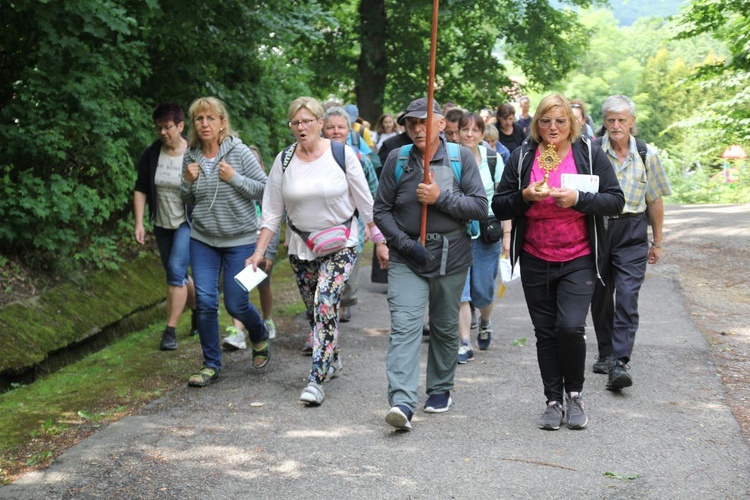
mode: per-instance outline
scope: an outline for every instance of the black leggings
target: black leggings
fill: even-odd
[[[521,278],[528,309],[535,331],[538,361],[547,401],[563,402],[564,393],[581,392],[583,388],[586,352],[586,340],[585,333],[586,319],[594,288],[596,277],[593,255],[588,255],[566,262],[548,262],[524,252],[520,257]]]

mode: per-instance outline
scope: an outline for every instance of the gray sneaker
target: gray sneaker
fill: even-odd
[[[613,359],[611,355],[605,356],[598,356],[597,361],[593,365],[593,372],[599,374],[608,374],[612,366]]]
[[[580,395],[571,398],[567,398],[565,416],[565,423],[569,429],[583,429],[586,427],[588,420],[587,416],[585,412],[585,406]]]
[[[558,430],[560,427],[564,417],[564,411],[562,406],[559,402],[553,403],[555,404],[548,405],[540,419],[538,425],[540,429],[547,430]]]

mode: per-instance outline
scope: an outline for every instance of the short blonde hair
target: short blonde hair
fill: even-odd
[[[542,137],[540,132],[539,121],[542,117],[551,110],[557,107],[561,107],[568,120],[570,125],[568,138],[571,143],[578,139],[581,134],[581,125],[573,114],[572,109],[567,99],[562,94],[552,94],[545,97],[539,104],[536,109],[530,128],[529,135],[536,143],[541,143]]]
[[[201,97],[194,100],[189,107],[189,113],[191,124],[192,124],[188,134],[189,146],[193,148],[198,148],[203,144],[197,133],[196,128],[194,123],[195,117],[200,111],[207,110],[216,114],[221,120],[225,122],[225,126],[220,130],[219,139],[220,145],[227,137],[236,135],[231,127],[227,110],[223,102],[217,98],[213,97]]]
[[[306,109],[312,113],[317,119],[321,119],[324,114],[323,108],[317,100],[311,97],[301,96],[292,101],[288,109],[288,119],[290,122],[300,109]]]
[[[499,139],[499,132],[493,123],[488,125],[484,127],[484,139],[491,144],[496,143]]]

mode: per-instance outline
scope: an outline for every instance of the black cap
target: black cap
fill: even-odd
[[[407,118],[416,118],[423,119],[427,117],[428,113],[428,98],[418,98],[411,102],[404,113],[400,115],[397,121],[398,125],[404,125]],[[442,111],[438,102],[433,99],[433,114],[442,116]]]

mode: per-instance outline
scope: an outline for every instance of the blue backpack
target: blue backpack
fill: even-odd
[[[460,152],[460,145],[448,142],[446,144],[451,165],[454,175],[460,186],[462,171]],[[395,183],[397,187],[404,170],[403,165],[408,162],[409,155],[413,145],[413,143],[400,147],[399,154],[394,172]],[[473,238],[480,235],[479,222],[475,220],[467,221],[467,234]]]

